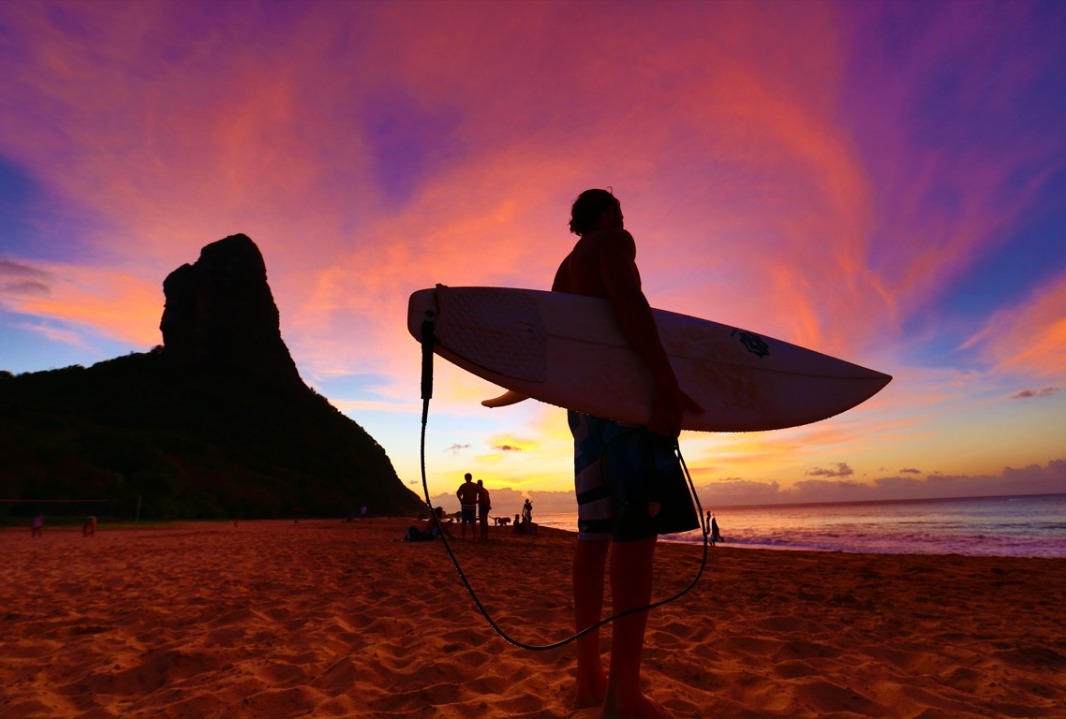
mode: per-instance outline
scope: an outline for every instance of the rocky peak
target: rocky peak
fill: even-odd
[[[198,260],[193,265],[185,264],[168,275],[163,284],[165,305],[160,327],[163,336],[164,356],[172,361],[236,366],[286,388],[304,387],[292,358],[280,335],[279,314],[267,282],[265,262],[259,249],[249,237],[243,234],[235,234],[203,247]]]

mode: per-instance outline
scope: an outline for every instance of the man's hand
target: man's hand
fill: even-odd
[[[700,405],[676,386],[664,389],[656,389],[652,396],[651,413],[648,429],[653,432],[674,439],[678,438],[681,428],[683,416],[685,412],[692,414],[703,414],[704,410]]]

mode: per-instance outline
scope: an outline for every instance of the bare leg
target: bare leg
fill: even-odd
[[[580,631],[601,619],[607,555],[611,542],[605,539],[600,541],[590,540],[579,540],[575,551],[573,569],[573,581],[576,631]],[[582,708],[599,705],[605,700],[607,680],[601,662],[599,643],[599,630],[595,629],[577,640],[578,657],[577,676],[577,691],[574,708]]]
[[[648,612],[644,611],[614,621],[609,677],[602,719],[668,719],[670,715],[658,704],[643,695],[640,676],[641,657]],[[615,612],[619,613],[650,603],[653,559],[656,536],[645,540],[613,543],[611,563],[611,585]]]

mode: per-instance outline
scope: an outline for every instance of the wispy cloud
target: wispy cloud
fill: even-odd
[[[1066,273],[1044,286],[1035,289],[1021,305],[1002,309],[993,315],[982,329],[963,344],[962,349],[976,349],[1000,372],[1038,378],[1061,377],[1066,375]]]
[[[809,476],[822,477],[844,477],[854,475],[854,470],[846,463],[841,462],[836,464],[835,468],[830,469],[817,467],[805,473]]]
[[[590,3],[461,4],[331,3],[245,4],[143,3],[121,13],[111,4],[0,3],[0,22],[12,29],[0,51],[0,97],[14,98],[0,115],[0,155],[34,184],[34,207],[20,207],[19,238],[37,232],[54,248],[47,263],[0,246],[0,301],[34,335],[49,327],[57,343],[97,334],[146,348],[158,342],[163,278],[213,240],[241,231],[263,250],[285,340],[303,374],[352,414],[417,415],[418,347],[403,325],[407,295],[436,283],[545,287],[574,238],[565,231],[569,203],[585,187],[613,185],[624,204],[646,290],[654,305],[718,320],[890,371],[897,379],[870,403],[830,422],[765,436],[685,436],[695,473],[703,478],[748,477],[747,468],[771,468],[782,492],[796,481],[844,480],[837,458],[868,482],[874,467],[919,466],[935,472],[938,458],[895,451],[920,445],[985,404],[1013,396],[1015,409],[1061,403],[1066,364],[1066,279],[1046,267],[1024,300],[982,287],[990,312],[966,312],[956,289],[983,260],[1024,254],[1027,228],[1059,213],[1066,138],[1061,131],[1061,10],[1044,4],[754,3],[675,3],[669,11],[634,2],[609,13]],[[559,415],[525,407],[487,415],[478,403],[496,388],[438,361],[434,409],[450,420],[437,445],[464,447],[445,473],[481,460],[518,481],[567,481],[569,440]],[[405,437],[387,448],[408,473],[415,453]]]
[[[1011,396],[1011,399],[1019,399],[1042,398],[1049,397],[1061,391],[1062,387],[1046,387],[1038,390],[1024,390]]]
[[[45,322],[37,323],[18,322],[11,325],[16,329],[23,330],[41,336],[51,341],[74,347],[89,349],[91,346],[84,336],[78,332],[67,328],[59,327]]]
[[[0,302],[4,295],[25,295],[44,294],[49,291],[48,273],[29,265],[0,258]]]

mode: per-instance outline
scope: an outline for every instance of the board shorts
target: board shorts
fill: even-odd
[[[575,444],[575,487],[578,505],[578,539],[590,540],[611,539],[618,541],[635,541],[666,533],[677,533],[701,526],[671,439],[650,432],[645,427],[623,425],[611,420],[568,410],[568,420]],[[653,517],[653,505],[657,510]]]
[[[477,505],[468,505],[464,504],[462,507],[462,523],[476,523],[477,517],[476,518]]]

